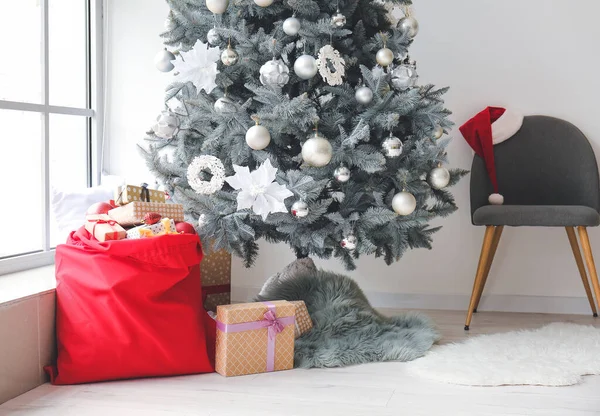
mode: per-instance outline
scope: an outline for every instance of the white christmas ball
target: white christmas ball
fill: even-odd
[[[165,110],[157,117],[157,121],[152,127],[154,134],[158,137],[165,139],[172,139],[178,132],[180,123],[179,120],[171,111]]]
[[[319,134],[315,134],[315,136],[311,137],[303,144],[301,153],[303,159],[309,166],[320,167],[326,166],[330,162],[333,155],[333,149],[328,140]]]
[[[312,56],[308,55],[302,55],[295,60],[294,66],[294,70],[297,76],[303,80],[307,80],[312,78],[316,75],[318,71],[318,67],[316,59]]]
[[[342,247],[350,251],[352,251],[356,249],[358,242],[358,241],[357,237],[351,234],[344,238],[340,244]]]
[[[432,188],[438,190],[444,188],[449,184],[450,180],[450,173],[446,168],[442,167],[437,167],[430,171],[427,178],[427,181]]]
[[[377,52],[376,56],[376,60],[379,65],[386,67],[392,64],[394,59],[394,55],[393,51],[388,48],[382,48]]]
[[[286,19],[283,23],[282,28],[285,34],[289,36],[294,36],[298,34],[301,27],[301,24],[298,18],[292,16],[292,17]]]
[[[233,100],[226,96],[220,98],[215,102],[214,107],[216,112],[221,113],[231,113],[237,111],[237,106],[235,102]]]
[[[229,4],[229,0],[206,0],[206,5],[209,10],[210,11],[215,14],[222,14],[226,11]]]
[[[291,212],[294,217],[302,218],[307,217],[310,211],[307,203],[301,200],[299,201],[294,202],[291,208]]]
[[[372,101],[373,97],[373,91],[369,88],[365,86],[358,88],[355,94],[355,98],[359,103],[364,105],[368,104]]]
[[[219,42],[219,36],[215,28],[211,28],[207,34],[207,39],[208,43],[214,46],[215,45]]]
[[[439,139],[443,136],[444,132],[443,128],[441,126],[437,125],[434,130],[433,135],[434,139],[438,140]]]
[[[344,166],[339,166],[341,167],[336,168],[334,172],[334,178],[339,182],[344,183],[350,180],[351,173],[350,169]]]
[[[504,201],[504,196],[498,193],[492,193],[494,194],[490,194],[490,195],[488,198],[489,203],[493,205],[503,205]]]
[[[281,59],[275,59],[275,58],[270,61],[266,62],[260,69],[260,82],[264,85],[282,87],[288,83],[289,79],[289,69]]]
[[[393,158],[398,157],[402,154],[403,150],[403,145],[402,141],[398,138],[394,136],[390,136],[382,143],[382,147],[384,152],[387,157]]]
[[[402,65],[392,70],[392,75],[391,82],[394,88],[398,90],[405,90],[414,86],[415,86],[418,80],[418,75],[416,69],[413,65]]]
[[[403,33],[407,33],[408,37],[412,39],[417,35],[419,30],[419,26],[418,22],[413,16],[408,16],[403,18],[399,21],[397,26]]]
[[[271,140],[271,137],[268,129],[263,126],[259,125],[255,125],[248,129],[245,136],[248,146],[254,150],[261,150],[266,148],[269,144]]]
[[[255,4],[256,4],[261,7],[266,7],[270,6],[273,2],[275,0],[254,0]]]
[[[169,72],[174,69],[174,65],[171,61],[176,59],[175,55],[169,51],[165,47],[165,49],[159,52],[155,57],[154,62],[157,69],[162,72]]]
[[[392,207],[395,212],[400,215],[404,216],[409,215],[415,211],[416,207],[416,199],[410,192],[402,191],[394,196],[392,202]]]
[[[237,52],[229,46],[222,52],[221,57],[221,59],[222,63],[226,66],[230,66],[234,65],[238,62],[239,58],[239,56]]]

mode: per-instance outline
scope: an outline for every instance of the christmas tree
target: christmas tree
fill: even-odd
[[[398,0],[381,3],[368,0],[167,0],[170,10],[163,36],[167,48],[157,56],[157,68],[174,73],[174,82],[166,89],[165,108],[146,138],[152,143],[144,152],[148,165],[175,201],[184,205],[187,219],[194,222],[203,241],[236,254],[250,266],[258,253],[257,239],[288,243],[298,256],[338,257],[351,270],[360,254],[382,256],[389,265],[410,248],[431,248],[432,234],[440,228],[428,225],[434,217],[449,215],[457,209],[453,197],[446,188],[456,183],[465,171],[444,169],[448,139],[441,136],[452,126],[441,97],[447,90],[417,83],[416,63],[409,59],[408,49],[418,32],[418,22],[410,13],[410,0]],[[396,23],[389,12],[391,7],[403,8],[405,16]]]

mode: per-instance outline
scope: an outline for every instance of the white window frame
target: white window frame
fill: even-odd
[[[49,118],[50,114],[61,114],[88,117],[89,121],[87,130],[88,154],[88,186],[94,186],[100,183],[102,168],[101,163],[103,130],[104,124],[104,64],[103,41],[103,0],[86,0],[87,27],[89,35],[87,55],[87,83],[86,108],[79,108],[50,105],[49,96],[49,0],[40,0],[42,31],[42,104],[28,103],[0,100],[0,109],[4,109],[40,113],[42,117],[42,161],[43,205],[42,209],[43,221],[43,243],[41,251],[0,259],[0,276],[6,274],[52,264],[54,260],[55,253],[50,244],[50,189],[49,166]]]

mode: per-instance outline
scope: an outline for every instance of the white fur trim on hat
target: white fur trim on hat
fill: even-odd
[[[517,133],[523,124],[523,115],[507,109],[501,117],[492,124],[492,140],[494,145],[498,144],[508,139]]]

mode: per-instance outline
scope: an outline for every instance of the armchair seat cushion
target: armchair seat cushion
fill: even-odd
[[[572,205],[489,205],[478,208],[473,215],[473,225],[512,226],[543,226],[547,227],[586,226],[596,226],[600,225],[600,215],[595,209],[586,206]]]

